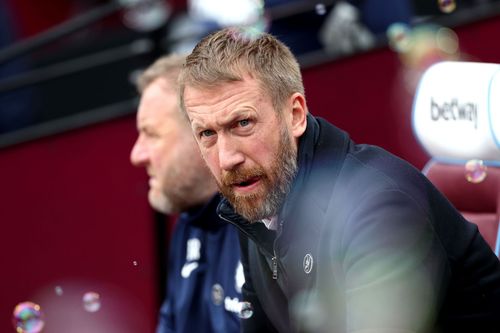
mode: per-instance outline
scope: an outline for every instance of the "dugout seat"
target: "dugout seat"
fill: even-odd
[[[430,180],[470,222],[477,224],[479,231],[498,257],[500,249],[500,78],[500,64],[494,64],[467,62],[442,62],[433,65],[423,74],[415,95],[412,118],[413,131],[422,146],[431,158],[422,171]]]

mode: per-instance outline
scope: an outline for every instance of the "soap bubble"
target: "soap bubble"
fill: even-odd
[[[124,12],[123,19],[124,25],[131,29],[141,32],[148,32],[159,28],[165,24],[170,16],[172,11],[171,7],[166,1],[156,0],[120,0],[129,8]]]
[[[95,312],[99,310],[101,306],[100,300],[100,296],[98,293],[94,292],[89,292],[85,293],[82,299],[84,308],[87,312]]]
[[[320,3],[318,3],[317,5],[316,3],[315,9],[317,14],[322,16],[326,14],[326,8],[324,4]]]
[[[441,11],[444,13],[448,14],[452,12],[456,9],[456,4],[455,0],[438,0],[438,5]]]
[[[397,52],[406,52],[411,46],[412,39],[411,36],[411,28],[406,24],[397,22],[390,25],[387,30],[386,34],[388,39],[389,45],[391,49]]]
[[[54,292],[55,292],[57,296],[62,296],[63,294],[63,290],[61,286],[57,286],[54,288]]]
[[[37,304],[29,301],[20,303],[14,308],[13,315],[13,324],[15,328],[18,333],[36,333],[41,332],[44,326],[44,316],[40,306]]]
[[[456,54],[459,49],[459,43],[457,34],[452,30],[448,28],[442,27],[437,30],[436,37],[436,44],[439,49],[448,54]]]
[[[264,14],[254,21],[231,28],[233,38],[238,39],[249,41],[253,41],[259,38],[266,32],[269,30],[270,22],[270,18]]]
[[[482,160],[474,159],[467,161],[465,165],[465,176],[468,182],[473,183],[475,184],[480,183],[486,178],[487,174],[487,167]]]

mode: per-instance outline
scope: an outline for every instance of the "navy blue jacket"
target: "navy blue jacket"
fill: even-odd
[[[238,233],[234,227],[221,221],[216,214],[216,208],[221,198],[217,195],[206,206],[181,214],[176,224],[172,237],[169,255],[167,297],[160,311],[160,318],[156,333],[185,332],[240,332],[240,320],[238,314],[238,306],[241,296],[241,288],[244,282],[243,268],[240,261]]]
[[[247,243],[241,242],[246,281],[242,291],[245,299],[253,303],[254,317],[242,322],[245,332],[371,332],[420,332],[500,332],[500,263],[479,233],[475,225],[466,221],[441,193],[416,169],[406,162],[377,147],[354,144],[346,133],[323,120],[309,115],[305,134],[300,139],[298,157],[299,170],[289,195],[279,215],[279,229],[271,232],[260,222],[249,223],[234,212],[228,202],[223,200],[218,208],[220,216],[234,224],[246,235]]]

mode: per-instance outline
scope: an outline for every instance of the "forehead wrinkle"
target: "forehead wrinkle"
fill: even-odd
[[[222,127],[229,125],[242,116],[246,116],[256,109],[252,106],[248,105],[242,105],[237,107],[231,111],[227,111],[227,114],[223,115],[217,122],[217,126],[218,125]]]
[[[238,107],[231,111],[227,111],[226,110],[227,114],[223,114],[219,119],[213,113],[206,123],[202,125],[199,121],[195,118],[191,120],[191,125],[193,129],[208,128],[223,128],[227,127],[233,123],[234,121],[242,116],[246,116],[250,114],[254,109],[254,107],[246,105],[242,107]],[[221,112],[225,113],[225,109],[220,111],[216,111],[215,113]],[[213,126],[211,123],[213,120]]]
[[[254,98],[255,93],[245,90],[234,93],[227,97],[224,96],[228,94],[219,95],[207,100],[203,95],[191,100],[190,102],[186,103],[186,109],[193,128],[200,127],[207,127],[206,125],[200,126],[200,119],[208,123],[213,121],[213,125],[223,127],[230,123],[243,114],[247,114],[253,111],[256,111],[256,106],[251,103],[252,99],[257,103],[261,102],[258,96]],[[202,115],[207,115],[204,120]],[[211,100],[216,100],[211,104]],[[242,98],[241,95],[247,95]]]

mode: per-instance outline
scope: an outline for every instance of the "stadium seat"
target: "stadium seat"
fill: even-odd
[[[431,158],[422,171],[429,179],[469,221],[475,223],[486,241],[498,256],[500,248],[500,122],[500,65],[468,62],[441,62],[432,66],[423,74],[415,95],[412,119],[414,134]]]

